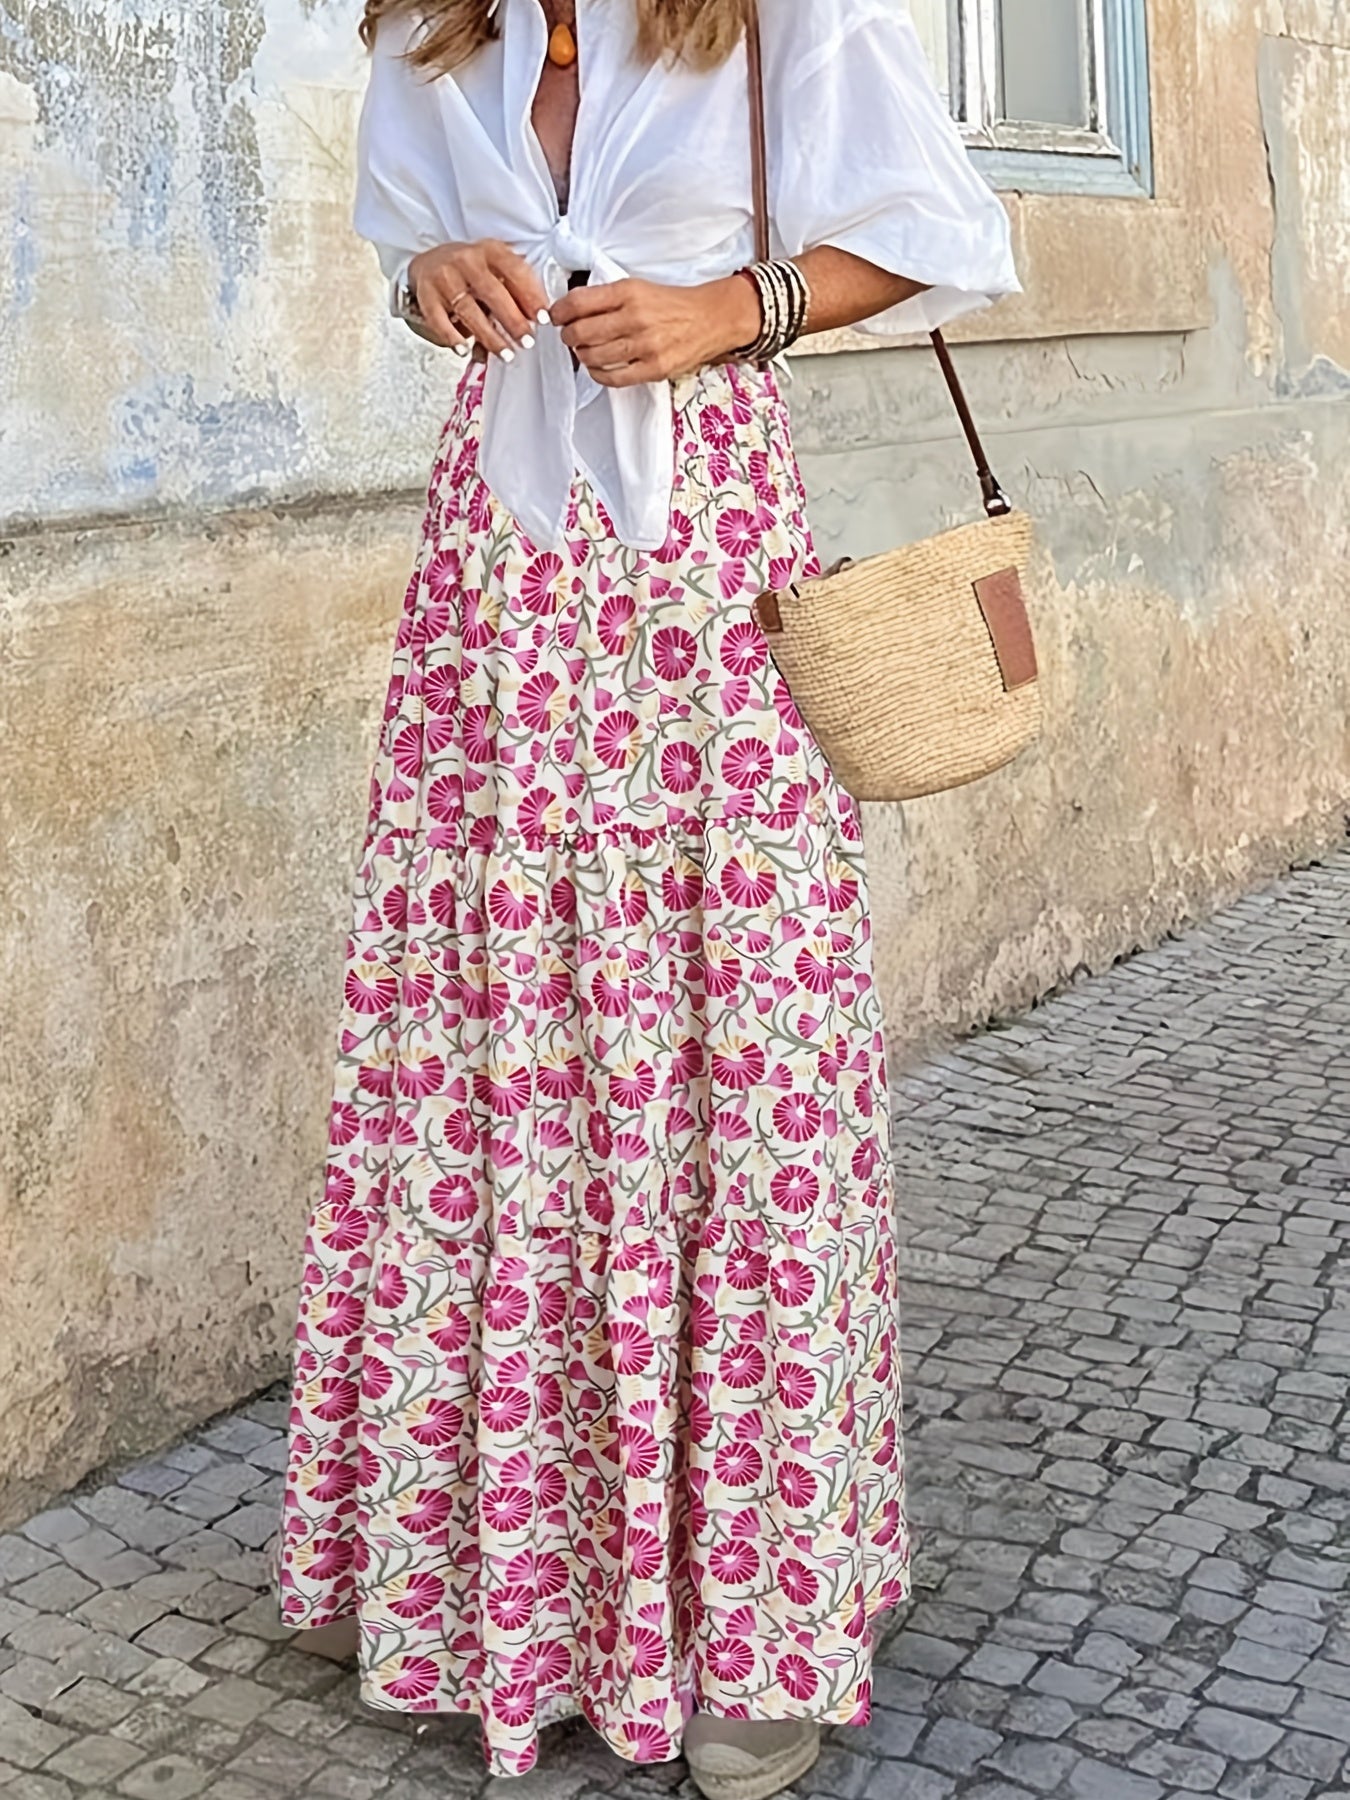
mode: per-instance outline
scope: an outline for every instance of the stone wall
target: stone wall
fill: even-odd
[[[372,259],[347,233],[351,138],[361,75],[347,0],[0,0],[0,672],[0,960],[0,1515],[19,1512],[107,1458],[140,1450],[251,1390],[283,1367],[302,1226],[321,1162],[338,971],[375,720],[449,367],[386,320]],[[1011,197],[1029,295],[978,325],[962,363],[1008,484],[1042,524],[1037,607],[1052,725],[1037,753],[979,788],[868,816],[883,984],[897,1052],[1028,1003],[1082,966],[1098,968],[1343,835],[1350,792],[1350,313],[1350,20],[1336,0],[1157,0],[1152,9],[1159,193],[1151,202]],[[800,359],[793,408],[822,543],[859,553],[970,515],[974,493],[931,358],[911,349]]]

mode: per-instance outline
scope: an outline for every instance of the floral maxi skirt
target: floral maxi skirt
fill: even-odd
[[[650,555],[623,546],[588,483],[574,488],[565,553],[537,551],[476,475],[483,372],[466,372],[433,474],[421,550],[399,630],[348,951],[327,1183],[307,1236],[279,1578],[285,1620],[300,1629],[358,1616],[363,1698],[376,1708],[476,1714],[493,1773],[522,1774],[537,1760],[540,1727],[577,1711],[626,1759],[672,1760],[693,1709],[737,1718],[866,1721],[875,1616],[907,1594],[896,1266],[883,1049],[857,817],[799,718],[751,609],[754,596],[813,567],[786,415],[771,373],[719,370],[676,384],[677,482],[668,544]]]

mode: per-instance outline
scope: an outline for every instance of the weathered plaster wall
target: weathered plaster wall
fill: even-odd
[[[0,0],[0,393],[0,522],[36,522],[403,488],[413,479],[413,444],[429,410],[430,364],[408,359],[380,316],[368,256],[350,239],[351,147],[363,71],[351,0]]]
[[[321,1157],[337,974],[373,728],[448,367],[381,317],[377,278],[346,232],[351,127],[361,67],[349,41],[356,0],[0,0],[0,522],[0,836],[0,1515],[227,1402],[282,1366],[301,1226]],[[1052,721],[1045,745],[982,787],[868,817],[883,985],[898,1047],[1026,1002],[1083,963],[1095,967],[1341,833],[1350,796],[1350,612],[1342,597],[1350,543],[1350,327],[1345,292],[1350,206],[1350,14],[1340,0],[1158,0],[1158,202],[1014,202],[1030,293],[963,363],[1005,476],[1043,526],[1038,611]],[[857,553],[969,514],[972,490],[939,381],[924,351],[802,359],[794,406],[820,537]]]
[[[12,1504],[270,1379],[282,1341],[279,1300],[296,1281],[299,1213],[322,1161],[323,1068],[332,1058],[346,897],[365,803],[360,766],[388,660],[390,598],[406,583],[408,519],[377,505],[315,515],[236,514],[222,519],[25,535],[0,560],[0,618],[7,618],[0,822],[6,852],[0,883],[0,1092],[5,1094],[0,1183],[0,1488]]]

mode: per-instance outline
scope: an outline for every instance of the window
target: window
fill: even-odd
[[[913,12],[942,88],[978,162],[991,180],[1003,187],[1140,195],[1151,191],[1150,138],[1144,0],[913,0]]]

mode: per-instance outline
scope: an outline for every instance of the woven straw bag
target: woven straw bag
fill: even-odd
[[[841,786],[857,800],[903,801],[970,783],[1006,766],[1041,735],[1042,707],[1034,639],[1022,588],[1032,549],[1032,521],[1008,502],[989,465],[946,344],[937,331],[932,338],[978,470],[987,518],[859,562],[844,561],[820,578],[759,598],[756,610],[774,660]],[[770,247],[763,81],[757,12],[752,2],[748,22],[757,257],[767,261]]]

